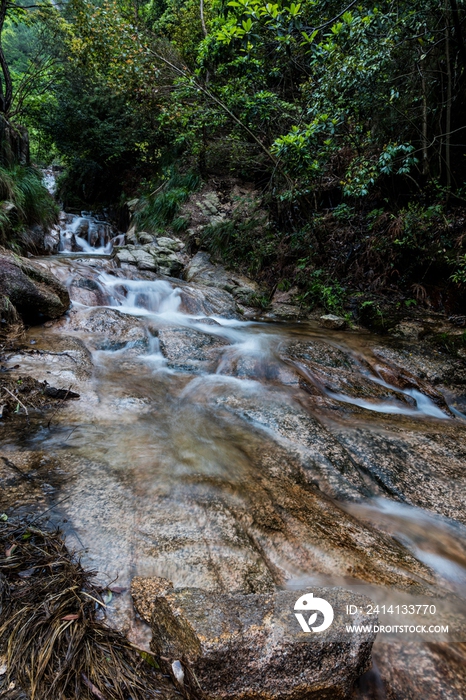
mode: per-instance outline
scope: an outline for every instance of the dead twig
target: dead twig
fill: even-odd
[[[85,684],[91,691],[99,700],[106,700],[105,696],[104,696],[98,688],[88,679],[84,673],[81,674],[81,675]]]
[[[5,391],[15,400],[22,406],[26,414],[27,417],[28,415],[28,410],[27,408],[21,400],[10,391],[7,387],[3,386],[4,391]]]

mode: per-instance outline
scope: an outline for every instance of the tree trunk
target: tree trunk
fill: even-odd
[[[466,48],[464,43],[458,7],[456,0],[450,0],[451,10],[451,14],[455,33],[455,37],[464,67],[466,68]]]
[[[425,75],[421,67],[420,69],[422,93],[422,172],[424,176],[427,176],[429,171],[428,154],[428,139],[427,135],[428,131],[427,106],[427,91]]]
[[[448,191],[451,187],[451,150],[450,146],[451,136],[451,118],[452,96],[452,76],[450,52],[450,19],[449,14],[450,12],[448,4],[446,4],[445,11],[446,26],[445,27],[445,49],[447,73],[447,92],[446,111],[445,144],[446,182]]]
[[[0,5],[0,67],[3,75],[3,79],[0,83],[0,113],[7,117],[11,107],[12,97],[12,83],[11,76],[7,62],[4,53],[1,38],[8,7],[8,0],[1,0]]]
[[[200,0],[200,14],[202,29],[205,38],[206,37],[207,37],[208,32],[207,32],[204,15],[204,0]]]

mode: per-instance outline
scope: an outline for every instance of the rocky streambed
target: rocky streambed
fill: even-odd
[[[464,359],[435,352],[411,337],[384,339],[366,333],[326,329],[316,321],[280,321],[262,317],[249,304],[258,290],[252,282],[212,264],[204,252],[190,258],[179,240],[133,235],[130,245],[116,246],[112,256],[59,255],[37,259],[17,273],[43,284],[58,279],[53,293],[66,308],[66,291],[73,302],[65,315],[41,309],[46,322],[32,327],[3,355],[3,376],[19,385],[26,376],[74,395],[46,413],[30,408],[27,422],[22,414],[2,420],[1,510],[9,515],[42,514],[65,532],[68,547],[80,551],[85,565],[96,570],[99,581],[109,588],[107,617],[140,646],[150,645],[173,682],[173,694],[207,698],[466,698],[464,651],[466,562]],[[296,618],[295,602],[308,593],[332,604],[334,622],[322,632],[305,632]],[[376,632],[370,627],[378,620],[380,625],[415,627],[415,632]],[[309,626],[322,624],[321,607],[308,619]],[[421,627],[441,624],[450,631],[422,632]]]

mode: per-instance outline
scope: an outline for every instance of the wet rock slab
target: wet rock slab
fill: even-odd
[[[259,288],[257,284],[240,274],[228,271],[222,265],[215,265],[211,262],[210,257],[207,253],[198,252],[191,260],[185,271],[185,277],[187,281],[220,288],[232,294],[239,301],[246,304],[253,296],[259,292]]]
[[[436,642],[425,643],[403,639],[378,640],[374,648],[374,658],[378,675],[378,695],[367,691],[355,696],[354,700],[370,700],[381,697],[387,700],[445,700],[463,700],[466,696],[466,668],[463,644],[440,643]]]
[[[168,588],[166,580],[155,586],[152,579],[134,579],[132,587],[133,598],[140,613],[150,620],[154,632],[152,646],[181,685],[194,683],[195,693],[206,700],[250,700],[254,699],[269,700],[335,700],[348,697],[355,680],[370,667],[372,646],[375,636],[373,632],[347,633],[346,626],[351,620],[346,614],[346,606],[351,604],[363,609],[368,602],[366,598],[338,588],[313,589],[314,597],[326,599],[334,609],[334,619],[330,627],[321,632],[303,632],[295,616],[294,605],[303,592],[280,591],[270,594],[217,594],[191,588],[175,590]],[[373,620],[361,613],[351,617],[353,624],[364,625]],[[321,624],[320,614],[315,624]]]
[[[208,369],[209,364],[214,367],[220,353],[227,343],[223,340],[192,329],[180,328],[161,328],[158,334],[162,353],[168,361],[170,367],[181,371],[185,370],[194,372],[203,369]]]
[[[100,350],[108,350],[113,351],[122,349],[126,347],[135,347],[143,351],[148,347],[148,333],[141,321],[121,312],[117,309],[103,308],[74,308],[62,322],[68,331],[83,334],[90,346]]]

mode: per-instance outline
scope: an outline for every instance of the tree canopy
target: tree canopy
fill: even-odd
[[[203,178],[215,172],[250,180],[263,190],[284,237],[313,229],[330,213],[334,220],[364,228],[367,239],[378,231],[382,259],[386,252],[420,248],[457,259],[457,240],[441,240],[433,231],[443,230],[446,207],[461,207],[466,199],[464,129],[466,47],[464,39],[466,8],[463,0],[426,1],[386,0],[379,2],[320,0],[265,2],[261,0],[75,0],[56,5],[45,2],[30,6],[20,1],[1,4],[0,21],[2,82],[1,111],[29,127],[37,159],[59,158],[68,167],[67,191],[86,201],[108,201],[135,194],[171,176],[174,164],[183,171],[197,171]],[[413,215],[428,232],[421,237],[409,231]]]

